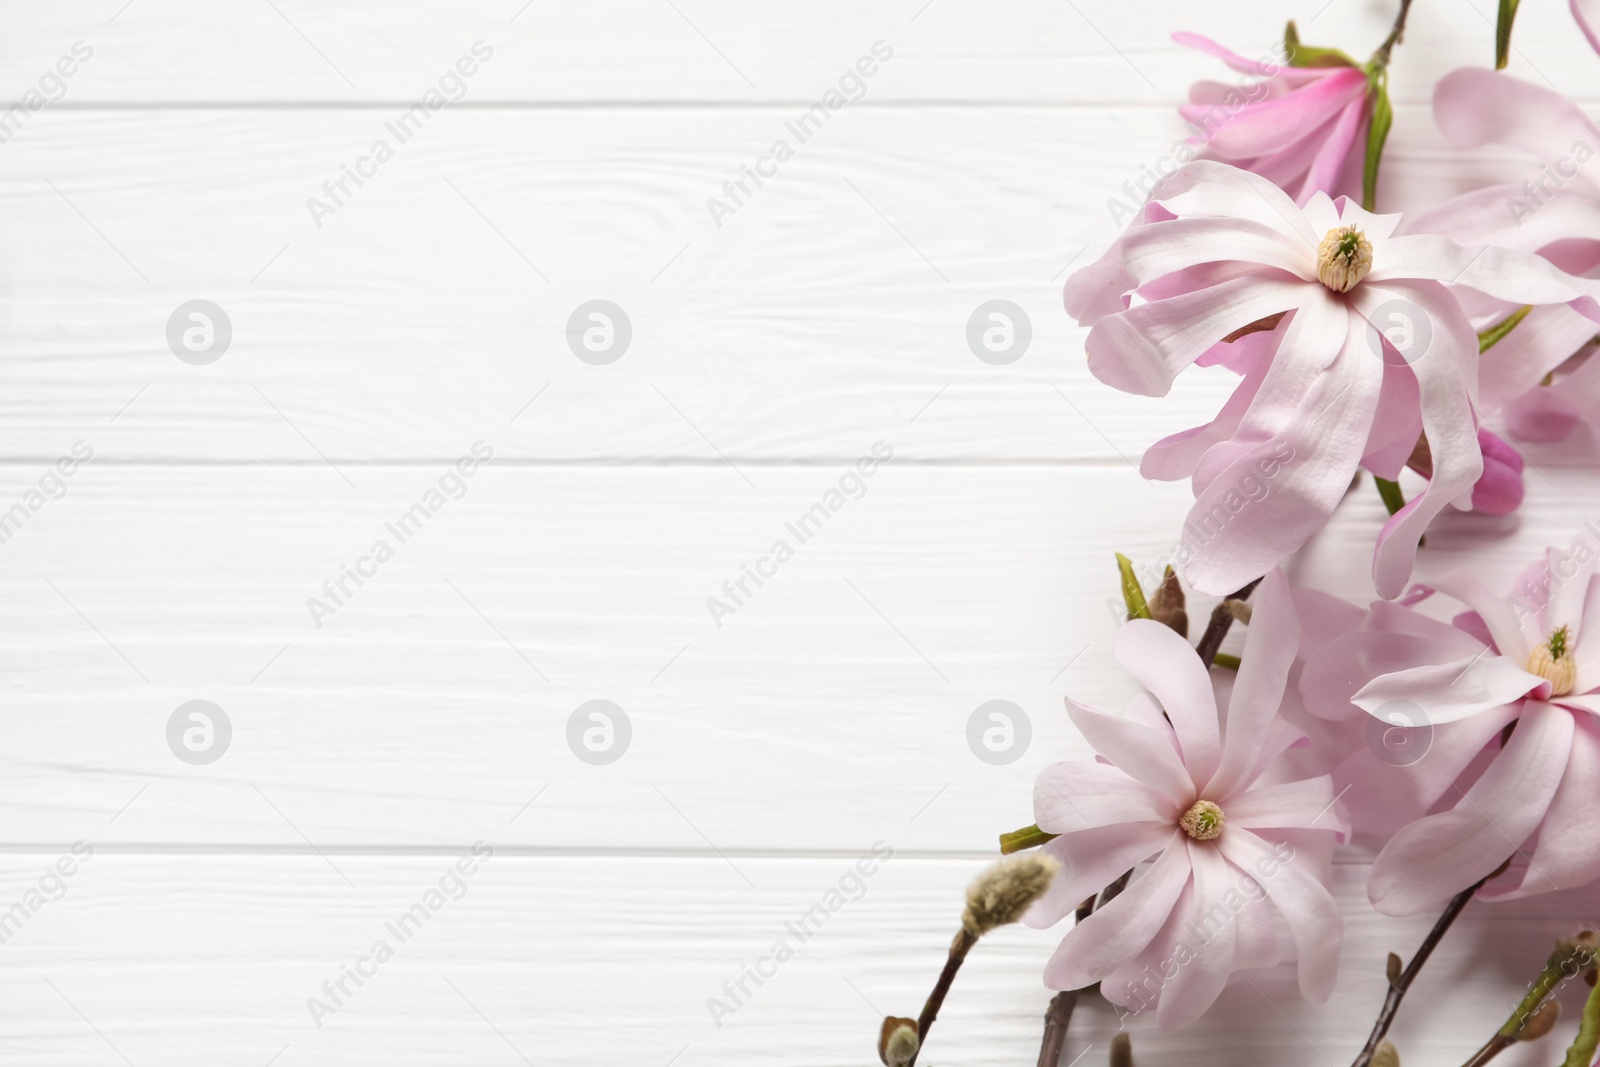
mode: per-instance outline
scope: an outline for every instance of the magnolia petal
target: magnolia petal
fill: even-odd
[[[1192,786],[1197,787],[1208,780],[1215,771],[1222,755],[1215,696],[1209,673],[1187,641],[1165,625],[1148,619],[1133,619],[1119,629],[1114,642],[1115,659],[1157,699],[1171,721]]]
[[[1175,829],[1160,857],[1145,871],[1135,875],[1125,891],[1082,923],[1070,929],[1045,966],[1045,986],[1055,989],[1078,989],[1101,980],[1116,967],[1138,955],[1161,930],[1179,896],[1192,877],[1184,835]]]
[[[1589,639],[1578,644],[1573,652],[1576,663],[1575,691],[1581,693],[1600,688],[1600,576],[1592,576],[1586,584],[1578,630],[1580,634],[1589,634]]]
[[[1326,1001],[1331,994],[1337,973],[1343,930],[1342,917],[1330,892],[1291,851],[1288,858],[1250,830],[1234,827],[1218,838],[1223,855],[1237,867],[1257,878],[1278,911],[1284,916],[1296,947],[1299,984],[1303,997],[1318,1004]]]
[[[1330,366],[1341,357],[1351,318],[1343,305],[1320,285],[1308,288],[1301,307],[1282,321],[1275,332],[1280,333],[1272,361],[1232,439],[1222,442],[1209,451],[1196,467],[1193,478],[1193,490],[1198,498],[1218,475],[1233,466],[1242,458],[1258,451],[1261,443],[1277,437],[1287,428],[1304,419],[1303,409]]]
[[[1229,797],[1250,783],[1259,760],[1259,754],[1282,704],[1289,674],[1299,650],[1299,625],[1290,588],[1280,568],[1269,570],[1252,598],[1255,623],[1249,626],[1237,678],[1230,695],[1223,744],[1223,757],[1219,769],[1202,790],[1204,797]]]
[[[1121,875],[1162,849],[1173,837],[1172,823],[1143,822],[1122,824],[1061,835],[1043,845],[1042,850],[1063,865],[1046,893],[1030,908],[1023,921],[1036,929],[1052,926],[1073,912],[1084,899],[1097,893]]]
[[[1600,36],[1597,36],[1597,26],[1600,26],[1600,0],[1570,0],[1570,9],[1581,30],[1593,48],[1600,53]]]
[[[1193,802],[1194,786],[1189,774],[1173,745],[1170,736],[1144,725],[1094,709],[1068,697],[1067,704],[1069,717],[1095,751],[1110,760],[1113,765],[1139,781],[1160,791],[1177,804],[1186,807]]]
[[[1251,220],[1278,229],[1287,236],[1298,238],[1314,253],[1323,235],[1314,231],[1292,199],[1281,188],[1265,177],[1227,164],[1209,160],[1195,160],[1183,166],[1170,177],[1157,184],[1151,199],[1178,217],[1210,216]]]
[[[1242,277],[1202,290],[1141,305],[1097,321],[1085,343],[1091,372],[1104,383],[1123,391],[1142,395],[1161,396],[1169,392],[1176,375],[1228,334],[1262,318],[1294,308],[1307,292],[1306,284],[1277,271],[1263,268],[1261,273]]]
[[[1315,193],[1333,191],[1343,172],[1366,114],[1365,89],[1363,84],[1351,101],[1347,103],[1332,128],[1326,132],[1325,137],[1306,175],[1296,200],[1303,203]]]
[[[1058,834],[1097,829],[1121,823],[1162,822],[1174,825],[1180,812],[1172,800],[1159,791],[1134,779],[1120,769],[1094,762],[1062,762],[1046,767],[1035,782],[1034,807],[1037,824],[1045,831]]]
[[[1148,448],[1141,459],[1140,472],[1145,478],[1160,481],[1174,481],[1191,477],[1204,454],[1217,444],[1232,437],[1257,394],[1270,365],[1270,360],[1259,360],[1251,368],[1212,422],[1165,438]],[[1267,338],[1274,345],[1281,332],[1254,334],[1234,343],[1242,345],[1258,337]]]
[[[1560,94],[1506,74],[1466,67],[1446,75],[1434,88],[1434,117],[1442,132],[1461,147],[1477,147],[1493,143],[1517,148],[1541,160],[1554,161],[1568,156],[1578,141],[1594,142],[1595,129],[1581,109]]]
[[[1225,826],[1258,830],[1294,828],[1329,831],[1346,838],[1351,830],[1338,804],[1339,798],[1330,775],[1315,778],[1253,788],[1237,796],[1229,797],[1224,808]]]
[[[1585,539],[1582,553],[1550,547],[1546,550],[1544,574],[1548,583],[1547,601],[1541,614],[1539,638],[1544,641],[1552,631],[1565,626],[1574,649],[1584,646],[1584,626],[1590,583],[1600,558]],[[1600,631],[1596,631],[1594,643],[1600,643]]]
[[[1245,430],[1258,414],[1253,407],[1237,442],[1212,450],[1238,455],[1200,491],[1185,527],[1179,555],[1186,578],[1203,592],[1224,596],[1275,566],[1320,530],[1346,492],[1361,457],[1382,377],[1382,363],[1368,350],[1364,338],[1338,335],[1345,346],[1326,373],[1318,375],[1292,417],[1262,415],[1261,425],[1280,424],[1273,434],[1250,441]],[[1290,330],[1274,367],[1308,355],[1294,347],[1295,331]],[[1255,407],[1263,407],[1273,378],[1270,370]],[[1212,458],[1209,453],[1196,475],[1197,486]]]
[[[1367,735],[1367,745],[1350,754],[1332,773],[1354,829],[1386,836],[1425,816],[1479,755],[1520,714],[1521,703],[1507,705],[1452,724],[1411,728],[1397,723],[1378,733]]]
[[[1421,281],[1382,286],[1365,283],[1352,292],[1358,308],[1369,324],[1386,301],[1407,301],[1431,322],[1431,347],[1415,356],[1410,364],[1418,382],[1424,431],[1432,448],[1435,471],[1426,489],[1388,520],[1380,533],[1373,564],[1373,581],[1381,597],[1390,600],[1402,592],[1411,573],[1419,540],[1434,517],[1456,500],[1466,501],[1483,470],[1470,396],[1476,380],[1471,372],[1477,351],[1477,337],[1454,299],[1440,283]]]
[[[1600,877],[1600,835],[1595,832],[1596,797],[1600,797],[1600,721],[1587,714],[1576,719],[1571,748],[1563,776],[1539,830],[1539,838],[1519,887],[1500,893],[1494,881],[1484,888],[1484,896],[1516,898],[1586,885]]]
[[[1279,229],[1246,220],[1219,218],[1181,218],[1148,224],[1130,232],[1123,243],[1124,262],[1129,273],[1139,285],[1198,264],[1238,261],[1276,268],[1307,281],[1316,280],[1316,260],[1301,242],[1284,236]]]
[[[1179,934],[1195,955],[1162,989],[1156,1015],[1158,1026],[1164,1030],[1180,1028],[1198,1020],[1215,1001],[1233,971],[1237,950],[1238,928],[1235,912],[1224,902],[1231,891],[1242,901],[1234,889],[1230,869],[1217,847],[1190,840],[1188,847],[1193,879],[1169,921],[1178,925]]]
[[[1532,616],[1524,615],[1521,619],[1506,600],[1498,596],[1475,576],[1457,569],[1447,573],[1433,583],[1438,592],[1461,602],[1478,615],[1487,629],[1499,654],[1516,663],[1526,663],[1533,647],[1543,639]]]
[[[1282,151],[1300,144],[1322,127],[1338,120],[1342,112],[1363,99],[1367,88],[1365,75],[1354,67],[1332,71],[1325,77],[1280,96],[1239,109],[1207,137],[1206,144],[1217,156],[1230,162],[1244,160]],[[1305,153],[1309,161],[1314,149]]]
[[[1334,721],[1366,718],[1366,713],[1354,703],[1355,694],[1375,678],[1427,664],[1463,662],[1484,652],[1483,646],[1462,632],[1450,641],[1401,632],[1360,630],[1312,647],[1304,653],[1305,663],[1299,686],[1308,711],[1317,717]]]
[[[1375,860],[1369,884],[1369,898],[1381,913],[1398,916],[1436,911],[1456,894],[1491,873],[1520,848],[1539,825],[1560,783],[1570,752],[1575,722],[1568,711],[1535,700],[1527,703],[1506,745],[1485,772],[1454,807],[1411,824],[1397,833]]]
[[[1597,331],[1592,321],[1563,304],[1535,307],[1512,332],[1483,354],[1480,364],[1479,381],[1480,401],[1485,412],[1496,412],[1509,402],[1538,387],[1544,378],[1587,344]]]
[[[1301,68],[1280,66],[1265,60],[1251,60],[1236,53],[1207,37],[1188,31],[1172,33],[1172,40],[1182,46],[1195,49],[1217,58],[1237,72],[1258,77],[1274,76],[1296,84],[1317,79],[1324,75],[1324,71],[1316,68]],[[1236,84],[1227,87],[1228,91],[1237,93],[1239,88]]]
[[[1466,247],[1440,235],[1415,234],[1388,238],[1374,253],[1374,267],[1366,279],[1371,283],[1422,280],[1431,280],[1464,286],[1513,303],[1538,305],[1577,302],[1576,309],[1600,321],[1600,305],[1595,304],[1596,283],[1567,274],[1536,254],[1492,246]]]
[[[1518,440],[1538,442],[1564,441],[1585,417],[1585,410],[1568,398],[1564,390],[1549,388],[1536,388],[1502,405],[1500,416],[1507,431]]]
[[[1399,702],[1419,708],[1429,724],[1436,726],[1461,720],[1515,701],[1547,684],[1540,676],[1531,674],[1506,657],[1484,654],[1459,662],[1415,667],[1380,676],[1367,683],[1352,697],[1355,704],[1376,717],[1389,721],[1383,714],[1386,705]]]

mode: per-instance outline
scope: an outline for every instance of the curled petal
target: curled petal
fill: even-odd
[[[1386,705],[1400,702],[1420,708],[1429,723],[1435,726],[1458,721],[1513,702],[1548,684],[1543,678],[1529,673],[1506,657],[1482,654],[1459,662],[1409,668],[1373,679],[1354,695],[1353,703],[1381,719]]]
[[[1161,397],[1170,391],[1175,376],[1228,334],[1259,319],[1291,309],[1305,296],[1304,284],[1276,271],[1244,276],[1200,291],[1137,306],[1097,321],[1086,342],[1091,372],[1102,381],[1124,392]]]

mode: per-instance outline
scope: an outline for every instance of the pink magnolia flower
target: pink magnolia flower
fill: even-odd
[[[1334,771],[1335,783],[1350,787],[1347,800],[1355,828],[1393,834],[1374,865],[1368,896],[1381,912],[1398,915],[1433,911],[1513,857],[1527,861],[1485,887],[1483,895],[1513,898],[1580,886],[1600,877],[1600,836],[1594,829],[1594,803],[1600,792],[1600,670],[1600,531],[1590,530],[1591,538],[1565,552],[1554,549],[1522,575],[1514,592],[1502,600],[1464,571],[1447,575],[1435,588],[1471,609],[1448,624],[1425,617],[1408,605],[1378,603],[1344,634],[1307,653],[1301,691],[1311,712],[1335,719],[1351,714],[1351,704],[1375,718],[1364,745]]]
[[[1283,576],[1275,570],[1261,585],[1243,658],[1224,724],[1208,670],[1182,636],[1152,620],[1131,620],[1116,635],[1115,658],[1147,688],[1118,716],[1069,700],[1069,714],[1102,761],[1058,763],[1041,772],[1034,795],[1038,826],[1059,836],[1044,847],[1064,864],[1051,889],[1026,917],[1031,926],[1051,926],[1089,896],[1153,855],[1155,862],[1134,877],[1124,892],[1067,933],[1044,970],[1047,986],[1074,989],[1099,981],[1107,998],[1134,1011],[1154,1006],[1162,1028],[1192,1023],[1212,1004],[1233,972],[1278,964],[1281,954],[1272,913],[1281,913],[1293,938],[1303,995],[1321,1002],[1332,992],[1343,922],[1325,883],[1335,838],[1346,831],[1329,776],[1287,781],[1273,773],[1279,755],[1301,735],[1277,715],[1298,644],[1292,597]]]
[[[1494,144],[1516,149],[1528,157],[1529,178],[1522,183],[1493,186],[1458,197],[1410,219],[1407,225],[1540,254],[1569,273],[1600,278],[1600,166],[1590,165],[1600,153],[1600,131],[1576,105],[1554,92],[1502,73],[1466,68],[1446,76],[1435,89],[1434,113],[1441,130],[1455,143],[1468,148]],[[1532,440],[1558,440],[1600,409],[1600,366],[1570,361],[1595,338],[1595,324],[1571,307],[1555,304],[1538,307],[1483,356],[1480,373],[1481,409],[1486,417],[1500,419],[1514,436]],[[1479,299],[1468,306],[1480,329],[1503,320],[1518,308],[1515,304]]]
[[[1174,34],[1175,42],[1211,54],[1245,77],[1234,85],[1203,81],[1191,87],[1189,104],[1179,109],[1197,143],[1204,143],[1199,158],[1216,159],[1261,175],[1288,192],[1303,206],[1316,192],[1356,191],[1348,187],[1347,164],[1363,129],[1367,110],[1368,80],[1360,69],[1348,66],[1305,68],[1281,65],[1268,59],[1253,62],[1202,36],[1190,33]]]
[[[1571,304],[1600,320],[1596,283],[1568,275],[1537,255],[1489,246],[1467,247],[1438,235],[1395,234],[1401,216],[1371,214],[1348,199],[1315,194],[1303,209],[1262,177],[1217,163],[1196,160],[1157,185],[1145,213],[1101,259],[1069,278],[1064,295],[1068,313],[1092,328],[1086,343],[1090,369],[1101,381],[1128,392],[1164,396],[1180,373],[1238,330],[1278,319],[1270,341],[1261,341],[1233,365],[1244,373],[1240,386],[1211,423],[1165,439],[1146,453],[1141,471],[1155,480],[1191,479],[1196,496],[1178,558],[1188,582],[1206,593],[1225,594],[1265,573],[1323,528],[1359,465],[1394,480],[1423,435],[1430,445],[1433,470],[1429,485],[1383,526],[1374,554],[1373,577],[1381,596],[1397,596],[1410,574],[1418,541],[1430,521],[1448,505],[1466,506],[1483,471],[1475,413],[1478,354],[1477,332],[1444,282],[1524,304]],[[1405,352],[1389,336],[1399,318],[1410,330]]]

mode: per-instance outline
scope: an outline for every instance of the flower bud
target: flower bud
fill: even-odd
[[[1379,1045],[1370,1061],[1371,1067],[1400,1067],[1400,1057],[1397,1049],[1390,1040],[1384,1039]]]
[[[881,1061],[888,1067],[908,1067],[916,1056],[920,1045],[916,1020],[891,1016],[884,1019],[881,1030],[878,1049]]]
[[[1034,902],[1044,894],[1061,865],[1051,856],[1041,853],[1031,853],[998,862],[979,875],[968,888],[965,908],[962,918],[963,929],[973,937],[979,937],[997,927],[1017,922]]]
[[[1533,1042],[1545,1036],[1554,1028],[1560,1016],[1561,1006],[1559,1001],[1549,1000],[1530,1016],[1526,1020],[1517,1034],[1517,1041],[1522,1042]]]
[[[1149,600],[1148,607],[1152,618],[1166,625],[1181,636],[1188,637],[1188,617],[1186,612],[1185,595],[1173,569],[1169,565],[1166,569],[1162,582],[1155,593]]]

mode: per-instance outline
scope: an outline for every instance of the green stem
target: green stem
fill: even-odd
[[[1579,1033],[1570,1047],[1562,1067],[1589,1067],[1594,1060],[1597,1047],[1600,1047],[1600,984],[1598,984],[1590,995],[1583,1010]]]
[[[1395,514],[1405,506],[1406,502],[1401,489],[1397,482],[1374,476],[1374,481],[1381,497],[1390,515]]]
[[[1521,323],[1532,310],[1532,306],[1523,306],[1505,319],[1491,326],[1479,334],[1480,355],[1485,352],[1507,336]]]
[[[1519,1042],[1527,1024],[1564,982],[1585,969],[1594,961],[1593,949],[1570,945],[1552,954],[1541,972],[1505,1023],[1463,1067],[1482,1067],[1501,1053]],[[1595,1046],[1591,1041],[1587,1055],[1577,1067],[1589,1067]],[[1585,1022],[1589,1020],[1590,1008],[1585,1008]]]
[[[1059,835],[1042,831],[1036,823],[1018,830],[999,835],[1001,853],[1007,855],[1045,844]]]

